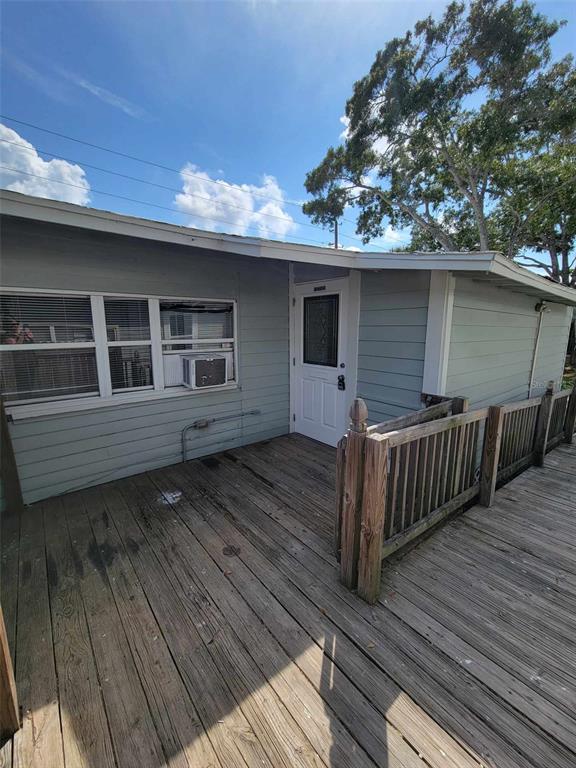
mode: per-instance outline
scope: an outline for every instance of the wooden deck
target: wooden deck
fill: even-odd
[[[533,468],[499,491],[493,509],[475,507],[384,570],[381,602],[371,607],[340,585],[332,552],[334,451],[298,436],[289,436],[60,497],[28,508],[21,521],[8,517],[3,524],[2,599],[24,717],[22,730],[0,751],[2,765],[21,767],[157,768],[164,765],[197,768],[287,768],[311,766],[417,768],[572,768],[576,763],[576,446],[562,446],[547,457],[545,469]]]

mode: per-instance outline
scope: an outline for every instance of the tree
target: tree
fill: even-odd
[[[508,256],[515,259],[522,265],[541,269],[552,279],[565,285],[576,287],[576,256],[572,255],[576,239],[576,186],[574,172],[576,165],[576,146],[573,141],[549,146],[545,152],[537,153],[514,159],[502,168],[502,185],[508,192],[501,197],[492,217]]]
[[[411,227],[416,240],[430,247],[449,251],[502,249],[509,255],[516,255],[544,211],[553,205],[545,200],[550,188],[543,191],[535,182],[537,163],[530,170],[526,164],[552,145],[566,143],[576,124],[576,75],[571,57],[552,64],[549,41],[561,25],[538,14],[531,3],[493,0],[474,0],[467,11],[464,3],[452,2],[438,23],[430,17],[416,24],[414,30],[394,39],[378,52],[369,73],[356,83],[345,109],[349,122],[345,143],[329,149],[322,163],[306,176],[306,189],[314,198],[303,207],[316,223],[329,224],[352,203],[360,208],[357,231],[366,241],[382,235],[388,222],[394,227]],[[563,171],[563,181],[576,180],[573,156]],[[525,175],[524,195],[518,196],[514,170]]]

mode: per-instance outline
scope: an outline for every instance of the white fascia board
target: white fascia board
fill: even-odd
[[[388,269],[405,270],[444,270],[468,272],[488,272],[497,252],[477,252],[455,253],[444,252],[432,253],[415,253],[361,254],[356,258],[356,268],[376,270]]]
[[[539,293],[544,298],[549,297],[561,304],[576,306],[576,291],[572,288],[555,283],[522,267],[500,254],[496,254],[488,273],[519,284]]]
[[[496,251],[476,252],[444,252],[388,253],[346,252],[329,248],[211,232],[76,205],[22,194],[0,189],[0,212],[6,215],[58,224],[84,229],[194,247],[236,255],[325,265],[364,270],[420,270],[483,273],[500,277],[564,304],[576,306],[576,291],[549,281],[512,261]]]
[[[36,198],[3,190],[0,193],[0,212],[5,215],[90,230],[194,247],[250,257],[321,264],[353,268],[357,265],[353,254],[322,247],[309,246],[212,232],[109,212],[41,198]]]

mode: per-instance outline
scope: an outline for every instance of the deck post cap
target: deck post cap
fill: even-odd
[[[368,410],[365,401],[361,398],[355,398],[355,399],[350,408],[350,412],[349,412],[351,423],[351,430],[357,432],[366,432],[367,426]]]

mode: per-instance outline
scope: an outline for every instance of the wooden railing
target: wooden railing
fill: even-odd
[[[551,450],[566,437],[566,420],[570,403],[571,390],[564,390],[552,396],[552,403],[550,424],[547,445],[547,450]]]
[[[443,402],[420,412],[421,423],[410,423],[420,418],[415,414],[368,428],[366,424],[368,413],[364,401],[357,399],[351,410],[351,425],[348,433],[339,443],[337,453],[337,493],[336,548],[340,561],[341,581],[369,602],[375,602],[379,595],[382,560],[418,538],[449,515],[476,499],[488,507],[492,504],[497,486],[533,463],[541,464],[550,445],[557,445],[561,440],[572,441],[576,416],[576,390],[553,394],[552,382],[543,397],[468,412],[465,398],[456,398],[448,408],[453,414],[445,417],[446,407]]]

